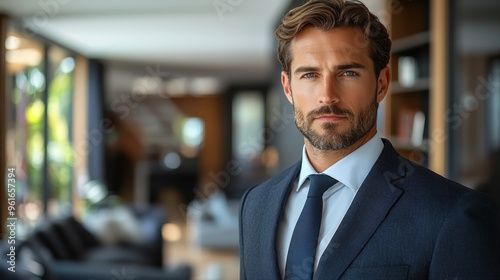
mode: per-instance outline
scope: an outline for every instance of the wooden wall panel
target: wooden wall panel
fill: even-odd
[[[447,136],[445,116],[446,108],[446,102],[448,94],[447,83],[447,66],[448,20],[448,0],[432,0],[430,8],[431,17],[430,18],[431,36],[430,65],[430,74],[432,78],[430,93],[430,124],[429,137],[432,141],[430,147],[430,157],[429,168],[442,175],[446,175],[446,158]]]

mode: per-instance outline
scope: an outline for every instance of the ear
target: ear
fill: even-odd
[[[377,102],[380,103],[384,98],[388,90],[390,78],[390,68],[387,66],[381,70],[378,78],[377,85],[378,83]]]
[[[290,103],[293,105],[293,98],[291,90],[289,77],[285,71],[282,71],[281,74],[281,82],[283,87],[284,93]]]

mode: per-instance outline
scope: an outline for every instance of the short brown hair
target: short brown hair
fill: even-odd
[[[286,14],[282,19],[282,23],[275,32],[275,37],[278,41],[278,58],[284,71],[290,76],[290,67],[292,59],[292,55],[290,47],[292,40],[306,27],[312,26],[321,30],[326,31],[336,28],[346,27],[359,29],[369,41],[369,54],[374,64],[374,70],[377,77],[382,69],[387,66],[390,57],[391,41],[387,30],[376,15],[370,12],[364,4],[356,0],[351,1],[341,0],[311,0],[303,5],[293,9]]]

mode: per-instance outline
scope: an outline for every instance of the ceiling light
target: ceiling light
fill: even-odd
[[[184,95],[188,93],[188,85],[189,81],[188,79],[184,77],[179,77],[181,78],[177,78],[167,81],[164,83],[165,89],[168,95],[173,96],[177,96]]]
[[[42,57],[42,55],[39,50],[35,49],[15,49],[13,50],[9,50],[6,55],[6,58],[7,62],[12,63],[17,63],[25,65],[34,66],[38,65],[41,61]]]
[[[194,94],[199,95],[216,94],[220,92],[221,90],[221,86],[219,80],[215,78],[209,77],[196,77],[191,80],[190,87],[190,92]]]
[[[7,37],[5,42],[5,46],[7,50],[13,50],[19,48],[21,42],[20,38],[11,35]]]

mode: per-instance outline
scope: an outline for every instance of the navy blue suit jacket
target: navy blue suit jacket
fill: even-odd
[[[314,279],[500,279],[500,208],[484,195],[442,177],[401,157],[388,141],[384,140],[384,149],[362,185],[346,215],[321,258]],[[278,266],[276,244],[281,215],[293,184],[300,171],[300,162],[287,170],[265,182],[248,190],[242,198],[240,213],[240,237],[241,279],[270,280],[281,278]]]

